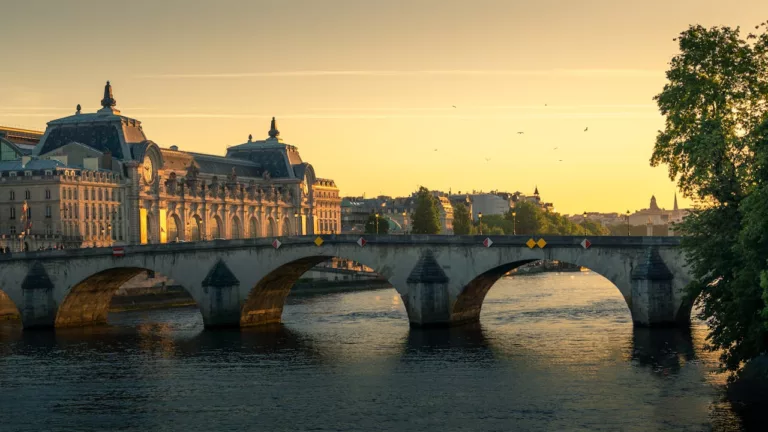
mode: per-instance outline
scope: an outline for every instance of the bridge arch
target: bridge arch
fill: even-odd
[[[632,291],[630,277],[631,269],[624,269],[620,262],[612,262],[606,257],[600,257],[586,253],[581,255],[573,254],[566,254],[572,256],[559,256],[550,254],[544,258],[525,258],[489,265],[467,283],[462,286],[451,308],[451,321],[455,323],[479,321],[483,303],[490,289],[506,274],[510,271],[526,264],[541,260],[552,260],[582,266],[601,276],[613,284],[618,290],[624,299],[631,315],[632,313]]]
[[[292,288],[302,275],[317,265],[334,258],[343,259],[356,262],[372,269],[380,277],[385,278],[384,273],[387,269],[363,256],[357,256],[353,259],[344,256],[330,255],[310,254],[283,264],[273,270],[259,280],[249,292],[242,308],[240,322],[241,327],[248,327],[281,322],[282,314],[286,299]],[[395,287],[390,277],[386,281]],[[398,293],[402,296],[402,292],[398,289]]]
[[[54,327],[76,327],[102,324],[106,324],[110,305],[113,297],[121,286],[143,272],[150,271],[154,273],[152,269],[141,267],[115,267],[100,271],[76,283],[65,295],[57,310],[54,323]],[[185,287],[186,290],[199,306],[199,302],[195,295]]]

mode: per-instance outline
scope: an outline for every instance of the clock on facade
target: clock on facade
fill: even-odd
[[[144,173],[142,173],[144,180],[147,184],[151,184],[154,178],[154,170],[153,163],[150,157],[145,157],[142,168]]]

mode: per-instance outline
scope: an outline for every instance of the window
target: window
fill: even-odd
[[[32,171],[25,171],[24,174],[25,177],[31,177],[32,175]]]
[[[118,202],[122,202],[122,193],[120,190],[118,193]]]
[[[53,174],[52,170],[45,170],[45,175],[48,176],[52,176]]]
[[[94,201],[96,200],[96,193],[95,189],[91,189],[91,200]]]
[[[16,226],[12,224],[9,230],[11,235],[15,235],[17,233],[16,228]]]
[[[85,227],[85,236],[86,240],[88,238],[90,234],[89,226],[86,222]],[[86,209],[87,211],[87,206]]]
[[[9,201],[14,201],[15,199],[15,191],[11,190],[9,193]]]
[[[99,220],[102,220],[103,218],[103,207],[101,204],[99,207],[99,214],[98,212],[99,216]]]
[[[78,189],[75,189],[74,192],[74,199],[77,200],[78,198]]]
[[[99,189],[98,192],[98,198],[100,201],[103,200],[103,196],[102,189]]]
[[[84,216],[85,214],[85,219],[88,219],[89,217],[89,208],[86,204],[85,209],[85,211]]]
[[[118,237],[122,242],[123,238],[123,230],[122,226],[119,226],[118,229],[118,233],[119,233]]]
[[[45,234],[48,235],[52,235],[53,233],[53,229],[52,225],[48,224],[45,227]]]
[[[74,216],[76,219],[79,218],[79,206],[75,206],[74,209]]]
[[[92,204],[91,207],[91,217],[92,219],[96,219],[96,208],[94,204]]]
[[[48,189],[46,189],[45,192],[45,199],[51,199],[51,191]]]
[[[52,209],[50,205],[46,205],[45,210],[45,218],[51,218],[52,216]]]
[[[28,207],[27,210],[27,220],[31,220],[32,216],[31,211],[31,207]]]
[[[9,210],[9,219],[13,220],[16,219],[16,211],[15,207],[11,207]]]
[[[29,190],[26,190],[25,193],[25,199],[27,199],[27,200],[31,199],[31,194]]]
[[[17,177],[17,174],[19,173],[15,172],[10,172],[9,175],[9,177]]]
[[[115,201],[115,193],[114,189],[112,189],[111,194],[111,201]]]

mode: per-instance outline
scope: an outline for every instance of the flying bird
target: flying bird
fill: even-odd
[[[519,132],[516,133],[519,134],[521,135],[525,133],[523,131],[519,131]]]
[[[438,149],[434,149],[435,152],[439,150]]]
[[[552,150],[556,150],[560,147],[556,147]]]
[[[454,105],[451,107],[456,108],[456,106]]]
[[[489,162],[491,159],[492,158],[485,158],[486,162]]]
[[[559,160],[559,162],[562,162],[564,160]]]
[[[588,127],[587,126],[584,130],[584,132],[588,131]]]

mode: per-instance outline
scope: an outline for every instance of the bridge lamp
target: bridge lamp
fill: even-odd
[[[479,230],[479,234],[482,235],[482,212],[478,212]]]
[[[630,212],[628,209],[626,212],[627,230],[627,236],[629,236],[631,235],[630,231],[630,227],[629,220]]]
[[[585,238],[587,235],[587,226],[586,222],[587,218],[587,212],[585,211],[583,212],[584,224],[584,232]]]
[[[516,235],[516,212],[514,211],[512,212],[513,220],[513,235]]]
[[[402,212],[403,220],[403,233],[406,234],[407,213],[405,210]]]
[[[297,235],[300,235],[302,233],[299,233],[299,228],[298,219],[299,215],[298,211],[294,211],[294,215],[296,226],[296,231]]]

